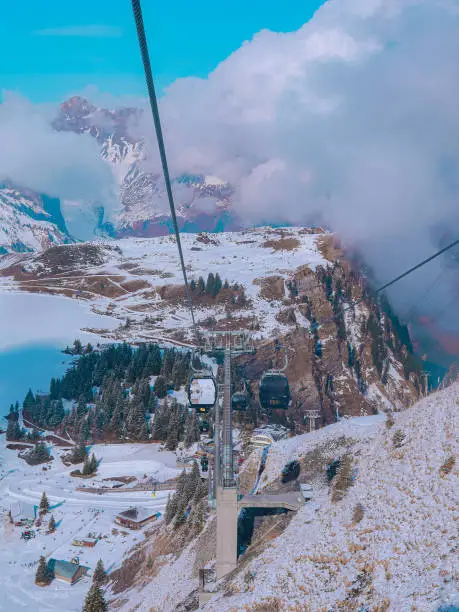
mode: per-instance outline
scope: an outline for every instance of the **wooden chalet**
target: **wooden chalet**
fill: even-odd
[[[119,513],[115,518],[115,522],[120,525],[132,529],[139,529],[145,525],[158,519],[161,515],[161,513],[149,508],[137,507],[132,507],[125,511]]]
[[[72,585],[85,576],[89,568],[85,566],[80,565],[78,559],[74,559],[70,561],[53,559],[53,558],[48,561],[48,567],[53,573],[54,578],[60,580],[64,581]]]

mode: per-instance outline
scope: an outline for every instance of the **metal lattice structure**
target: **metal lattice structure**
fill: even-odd
[[[309,430],[310,432],[314,430],[315,430],[315,422],[320,416],[320,412],[319,410],[311,409],[313,410],[308,410],[306,411],[306,415],[309,420]]]

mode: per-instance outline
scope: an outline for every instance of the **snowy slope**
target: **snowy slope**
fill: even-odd
[[[396,416],[394,428],[359,419],[330,427],[318,432],[275,444],[266,468],[270,478],[275,477],[284,461],[296,454],[302,455],[322,442],[329,444],[342,434],[358,440],[352,449],[356,470],[355,483],[341,502],[332,503],[325,486],[315,483],[316,499],[301,510],[281,537],[245,569],[256,574],[253,590],[247,588],[241,575],[234,582],[235,595],[207,606],[205,610],[242,609],[268,598],[277,599],[283,610],[288,604],[302,606],[306,609],[338,609],[346,602],[350,609],[359,609],[359,605],[371,606],[372,610],[381,609],[397,611],[412,609],[435,610],[443,603],[459,603],[453,577],[457,569],[457,466],[450,474],[442,477],[440,468],[447,458],[458,453],[457,430],[457,414],[459,398],[459,384],[450,388],[427,397],[408,410]],[[367,568],[369,585],[353,598],[352,589],[358,590],[357,577]],[[401,449],[394,448],[392,439],[395,429],[401,429],[407,435]],[[357,503],[363,504],[364,514],[361,522],[352,524],[353,511]]]
[[[459,399],[459,383],[424,399],[410,409],[395,416],[395,426],[388,428],[381,416],[350,419],[315,432],[275,443],[270,450],[262,488],[277,478],[285,461],[314,452],[324,456],[322,469],[313,480],[313,498],[294,517],[282,535],[267,543],[262,553],[243,565],[233,578],[220,584],[219,593],[202,609],[216,612],[252,610],[352,611],[359,610],[402,612],[409,610],[432,612],[447,604],[459,604],[455,582],[457,575],[457,466],[448,474],[442,476],[441,467],[447,458],[458,453],[458,444],[455,432]],[[192,543],[177,560],[171,560],[146,586],[134,588],[121,596],[128,599],[120,609],[124,612],[134,609],[147,612],[154,600],[154,609],[171,612],[199,585],[193,569],[196,554]],[[332,502],[325,476],[326,456],[341,455],[344,449],[353,455],[355,479],[342,501]],[[394,448],[393,435],[399,428],[407,436],[401,448]],[[357,504],[363,504],[363,519],[359,522],[353,522],[353,513]]]
[[[87,308],[124,321],[127,316],[132,320],[132,326],[126,330],[120,329],[116,333],[126,335],[126,339],[152,339],[189,328],[192,319],[183,299],[176,301],[161,298],[159,291],[162,287],[183,286],[183,277],[179,264],[176,244],[174,237],[166,236],[149,239],[125,239],[108,243],[88,243],[88,248],[99,248],[101,255],[101,265],[89,266],[84,264],[84,245],[68,245],[59,257],[60,263],[52,269],[43,264],[43,257],[24,256],[2,271],[0,291],[22,288],[31,291],[49,290],[73,297],[88,298]],[[297,227],[287,231],[268,228],[260,228],[243,232],[230,232],[212,236],[189,234],[182,234],[181,238],[188,268],[188,278],[197,281],[201,275],[205,280],[209,272],[218,272],[223,280],[242,285],[250,302],[234,314],[235,319],[242,317],[246,324],[253,317],[260,321],[261,333],[268,334],[274,329],[289,329],[274,319],[281,305],[281,300],[267,300],[262,297],[259,280],[271,276],[279,276],[287,280],[293,271],[300,266],[309,266],[313,271],[318,265],[326,263],[317,246],[317,237]],[[202,321],[211,315],[219,319],[225,319],[225,306],[216,304],[196,307],[197,320]],[[278,240],[282,236],[289,236],[298,241],[298,246],[290,250],[276,250],[264,244],[269,240]],[[145,326],[145,318],[158,316],[159,320]],[[20,282],[13,282],[12,277],[18,280],[17,267],[19,260],[21,265]],[[81,251],[82,255],[75,265],[73,254]],[[112,285],[113,291],[106,295],[106,284]],[[23,270],[29,272],[31,276],[23,275]]]
[[[24,192],[10,186],[0,185],[0,254],[11,252],[40,251],[54,244],[60,244],[70,241],[70,236],[57,225],[56,220],[51,214],[44,209],[41,198],[29,192]]]
[[[40,466],[31,467],[17,457],[17,452],[6,448],[5,437],[0,436],[0,487],[2,519],[0,526],[0,536],[2,543],[0,550],[0,586],[2,593],[0,600],[0,612],[27,610],[79,612],[91,582],[90,576],[72,586],[56,580],[44,588],[34,585],[36,564],[40,555],[70,561],[72,557],[79,556],[80,563],[90,567],[90,575],[101,557],[107,570],[119,569],[128,550],[144,539],[144,530],[132,531],[120,528],[113,522],[117,513],[134,505],[151,508],[163,514],[168,495],[167,491],[158,492],[153,500],[151,492],[107,493],[101,496],[75,490],[84,483],[68,474],[75,467],[65,467],[60,458],[66,451],[54,446],[50,452],[55,458],[46,472]],[[121,445],[94,445],[92,449],[101,461],[97,476],[90,481],[90,486],[101,484],[103,478],[121,476],[134,476],[142,478],[145,472],[160,481],[178,475],[174,453],[158,452],[158,445],[125,444]],[[46,534],[46,520],[41,528],[34,527],[38,537],[27,542],[20,539],[23,528],[10,525],[7,515],[11,503],[22,501],[38,505],[43,491],[47,493],[57,525],[55,534]],[[87,537],[90,532],[100,539],[94,548],[79,548],[72,544],[74,538]]]

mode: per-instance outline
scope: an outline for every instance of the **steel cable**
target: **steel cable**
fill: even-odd
[[[160,119],[157,100],[151,67],[147,43],[140,1],[141,0],[132,0],[132,5],[138,39],[144,70],[149,99],[155,127],[156,134],[166,188],[171,214],[180,260],[186,291],[188,306],[191,314],[192,324],[194,329],[196,340],[199,344],[199,335],[195,319],[192,298],[187,276],[179,231],[177,221],[170,177]]]

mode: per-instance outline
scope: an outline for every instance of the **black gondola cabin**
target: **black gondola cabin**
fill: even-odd
[[[259,389],[259,400],[262,407],[266,409],[288,409],[291,397],[289,385],[287,377],[284,374],[272,372],[268,372],[261,378]]]
[[[241,392],[237,392],[232,395],[232,409],[236,411],[246,411],[247,409],[247,395]]]

